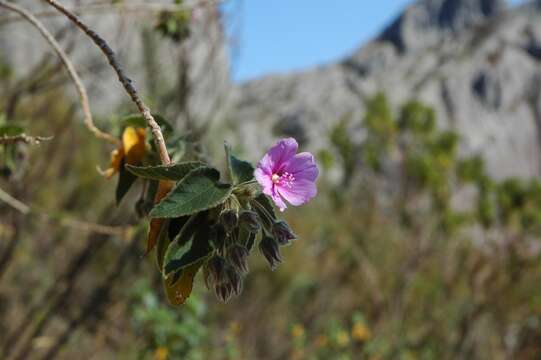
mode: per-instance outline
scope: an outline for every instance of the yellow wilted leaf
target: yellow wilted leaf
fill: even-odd
[[[106,178],[110,178],[114,175],[119,171],[120,165],[124,156],[124,153],[122,148],[118,148],[120,149],[116,149],[111,152],[111,160],[110,167],[106,170],[102,173]]]
[[[110,178],[116,174],[119,170],[123,159],[125,158],[127,164],[137,165],[141,163],[146,152],[145,137],[145,129],[143,128],[126,127],[123,132],[122,137],[122,145],[111,152],[111,162],[109,168],[104,171],[99,170],[105,178]]]
[[[164,279],[164,287],[169,301],[171,305],[179,305],[184,304],[190,295],[192,291],[194,278],[202,264],[202,262],[198,262],[185,268],[176,282],[172,283],[176,276],[173,274],[169,275],[168,277]]]
[[[134,165],[141,163],[145,154],[146,149],[145,140],[145,128],[136,128],[129,126],[124,129],[122,137],[122,142],[124,151],[126,158],[126,163]]]
[[[161,227],[164,223],[164,219],[155,218],[150,221],[150,226],[147,239],[147,244],[146,255],[153,249],[156,244],[160,231]],[[160,181],[159,183],[157,192],[153,203],[158,203],[162,198],[166,196],[173,187],[174,183],[169,181]]]

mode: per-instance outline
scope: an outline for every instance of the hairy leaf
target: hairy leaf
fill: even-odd
[[[156,244],[164,219],[153,219],[150,221],[150,225],[149,232],[147,238],[147,244],[146,255],[153,249]],[[158,188],[155,195],[154,202],[155,203],[159,202],[162,198],[166,196],[168,192],[172,189],[173,183],[169,181],[159,181]]]
[[[129,126],[142,127],[144,128],[147,127],[147,123],[143,116],[139,114],[132,114],[134,115],[129,115],[123,118],[122,121],[123,127]],[[162,130],[163,131],[168,133],[173,131],[173,127],[169,124],[170,123],[161,116],[157,114],[152,114],[152,115]]]
[[[178,273],[174,273],[164,279],[164,286],[168,300],[171,305],[180,305],[185,303],[192,291],[194,278],[204,262],[196,262]]]
[[[211,239],[211,227],[207,220],[207,214],[199,214],[191,217],[189,221],[184,226],[177,237],[171,244],[167,250],[165,257],[165,261],[164,274],[168,274],[172,272],[177,272],[192,264],[205,258],[211,253],[212,249],[210,244],[213,239]]]
[[[183,178],[168,195],[154,207],[149,216],[155,218],[171,218],[194,214],[198,212],[212,208],[224,202],[231,193],[232,189],[231,185],[225,184],[219,182],[219,172],[215,169],[207,167],[203,167],[191,171],[187,176]]]
[[[225,144],[225,149],[227,158],[229,174],[233,183],[237,184],[249,181],[253,179],[255,170],[253,166],[248,162],[239,159],[232,155],[230,146],[227,144]]]
[[[123,157],[119,170],[119,177],[117,186],[116,191],[116,201],[118,205],[129,190],[133,184],[137,179],[137,177],[124,169],[124,159]]]
[[[194,161],[195,162],[186,162],[170,165],[145,166],[145,167],[126,164],[126,169],[136,176],[148,179],[157,180],[161,180],[180,181],[191,171],[204,165],[203,163]]]
[[[166,251],[170,243],[169,230],[168,232],[170,219],[165,219],[160,229],[157,241],[156,250],[156,260],[158,268],[161,272],[163,268],[163,265]]]

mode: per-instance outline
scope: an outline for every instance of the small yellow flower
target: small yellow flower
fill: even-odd
[[[349,344],[350,340],[349,334],[345,331],[340,331],[337,335],[337,336],[336,340],[338,345],[342,347],[346,346]]]
[[[169,351],[167,348],[163,347],[159,347],[155,350],[154,355],[154,360],[166,360],[168,359]]]
[[[371,338],[371,334],[372,335],[370,330],[364,323],[358,322],[359,323],[355,323],[352,329],[351,334],[352,338],[361,342],[363,342]]]
[[[299,338],[305,335],[305,331],[302,325],[298,324],[295,324],[293,327],[291,332],[293,337],[295,338]]]
[[[145,139],[145,128],[136,128],[129,126],[124,129],[122,136],[122,143],[120,147],[111,152],[111,160],[110,167],[101,173],[107,178],[110,178],[116,174],[119,170],[123,160],[125,163],[134,165],[142,163],[146,150]]]

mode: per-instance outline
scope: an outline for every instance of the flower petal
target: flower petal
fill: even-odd
[[[304,179],[297,179],[292,183],[291,187],[277,186],[276,187],[280,195],[291,204],[295,206],[298,206],[308,202],[310,200],[316,196],[317,190],[315,182]]]
[[[271,148],[260,162],[260,166],[266,169],[270,170],[271,174],[279,171],[287,161],[294,157],[298,148],[298,142],[293,138],[286,138],[280,140]]]
[[[282,212],[288,207],[278,192],[274,191],[271,195],[271,197],[275,204],[279,209]]]
[[[291,159],[284,165],[284,170],[294,175],[295,179],[300,180],[315,181],[319,173],[314,157],[311,153],[303,152],[296,155]]]
[[[264,169],[259,167],[254,171],[254,176],[259,184],[261,185],[263,193],[267,194],[268,196],[272,195],[272,190],[273,184],[271,174],[266,173]]]

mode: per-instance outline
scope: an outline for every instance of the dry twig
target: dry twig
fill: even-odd
[[[84,120],[86,127],[97,137],[106,140],[116,145],[119,145],[119,140],[113,136],[98,129],[94,124],[89,104],[87,93],[80,78],[70,60],[53,36],[35,16],[25,9],[15,4],[6,1],[0,0],[0,6],[17,13],[34,26],[51,46],[57,54],[68,71],[70,77],[73,81],[78,92],[85,119]]]
[[[82,231],[106,235],[125,237],[129,234],[130,227],[118,227],[98,224],[84,221],[60,214],[51,215],[46,212],[39,211],[15,198],[8,193],[1,189],[0,190],[0,201],[5,203],[22,214],[25,215],[36,215],[45,220],[55,222],[62,226],[76,229]]]
[[[41,143],[43,141],[47,141],[52,140],[53,137],[34,136],[30,136],[23,133],[19,135],[15,136],[6,136],[0,137],[0,145],[5,145],[9,144],[22,143],[33,145],[37,145]]]

